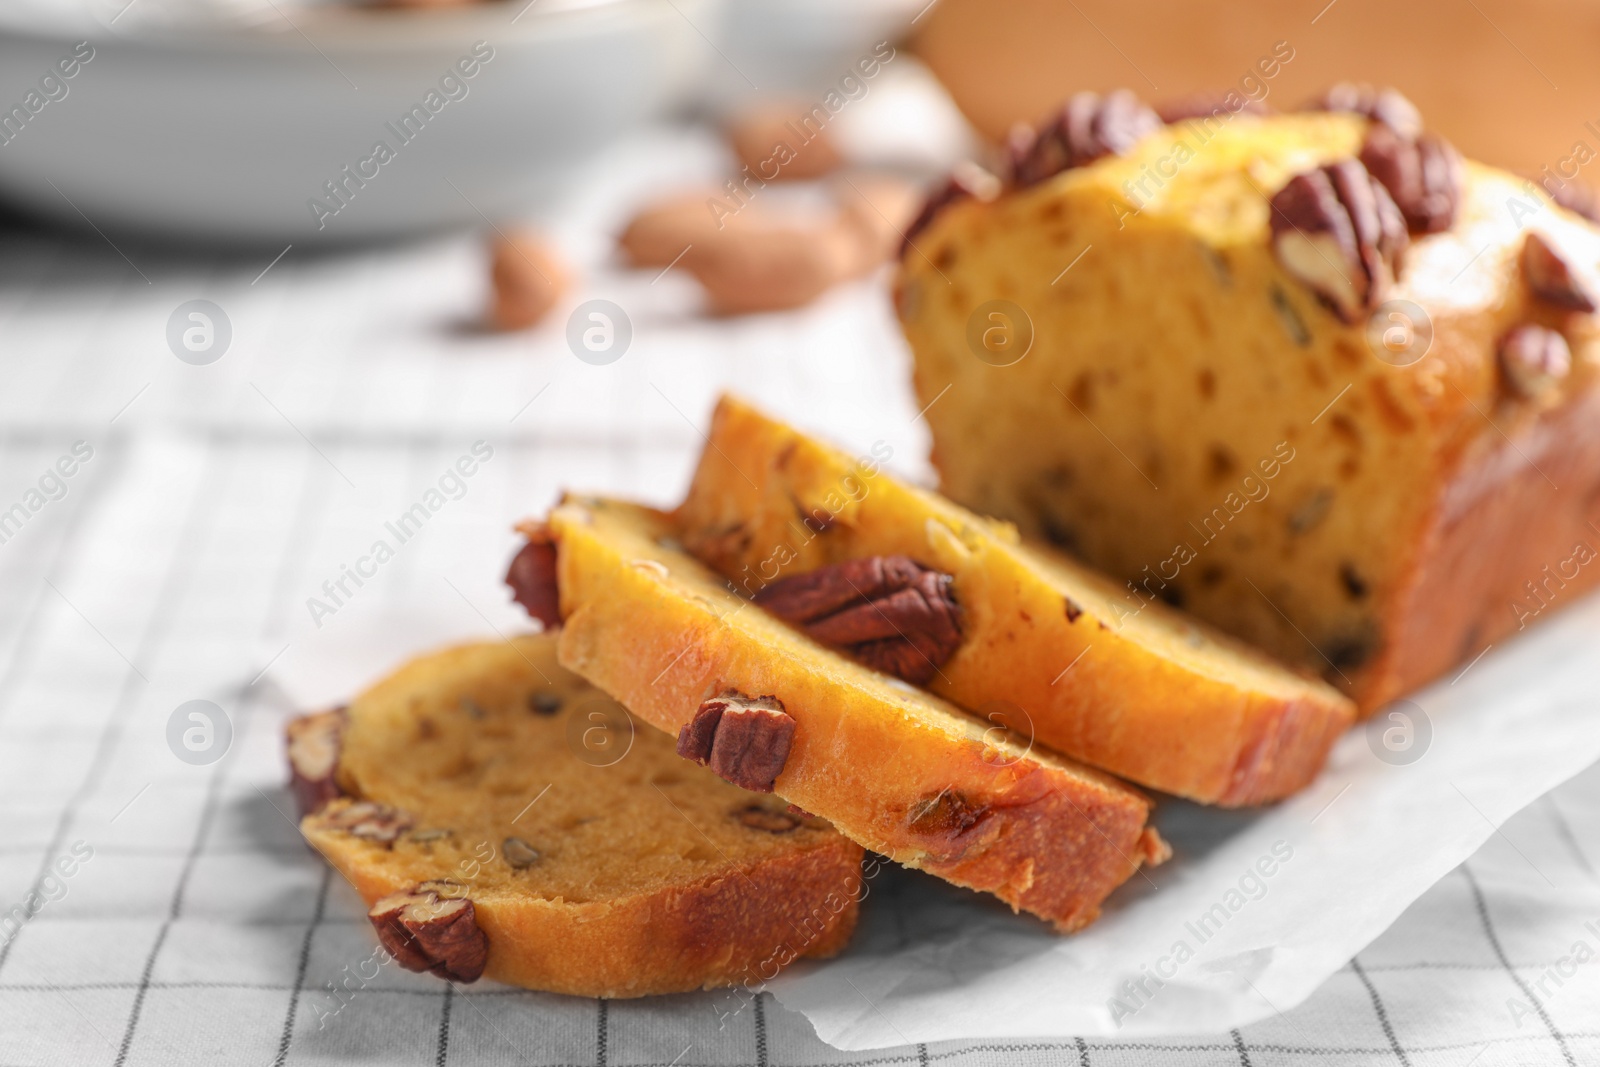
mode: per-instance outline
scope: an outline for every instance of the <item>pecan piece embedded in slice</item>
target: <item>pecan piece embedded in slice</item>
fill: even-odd
[[[343,807],[324,811],[324,817],[329,828],[342,831],[354,837],[390,847],[403,834],[416,823],[409,813],[377,802],[361,800],[352,802]]]
[[[703,702],[689,722],[681,728],[677,740],[677,754],[705,766],[729,782],[748,790],[770,793],[787,760],[796,722],[773,696],[750,697],[729,689],[719,696]]]
[[[1014,136],[1010,147],[1013,183],[1019,188],[1036,184],[1066,170],[1086,165],[1108,155],[1125,153],[1142,138],[1163,126],[1160,116],[1129,90],[1117,90],[1103,96],[1094,92],[1080,92],[1072,96],[1057,115],[1043,124],[1032,136]]]
[[[961,610],[953,594],[951,576],[928,569],[905,556],[874,556],[825,567],[773,583],[756,594],[754,602],[796,626],[820,643],[845,649],[867,665],[915,684],[926,684],[962,643]]]
[[[1513,393],[1527,399],[1543,399],[1552,395],[1571,370],[1571,354],[1569,344],[1559,332],[1534,324],[1524,324],[1511,329],[1500,342],[1499,351],[1500,366],[1507,384]]]
[[[528,543],[519,551],[510,564],[505,580],[512,590],[514,599],[523,606],[530,616],[540,621],[546,630],[553,629],[561,624],[557,576],[557,549],[547,531],[542,526],[523,530],[528,537]]]
[[[1392,88],[1377,88],[1368,83],[1337,83],[1321,95],[1304,105],[1302,110],[1358,113],[1377,124],[1387,126],[1403,138],[1415,139],[1422,131],[1421,116],[1414,104],[1400,92]]]
[[[342,706],[333,710],[300,716],[289,721],[285,728],[286,747],[290,773],[290,788],[302,817],[317,811],[342,794],[336,778],[343,733],[346,723],[345,710]]]
[[[382,945],[401,966],[412,971],[430,973],[447,980],[468,983],[478,980],[487,961],[488,939],[477,923],[473,902],[465,897],[442,897],[432,889],[419,884],[408,891],[392,894],[377,901],[367,913]]]
[[[1565,309],[1583,312],[1594,312],[1597,308],[1595,298],[1588,284],[1580,278],[1545,238],[1536,233],[1529,233],[1525,240],[1522,256],[1522,269],[1529,288],[1540,299]]]
[[[1412,233],[1435,233],[1448,229],[1456,219],[1464,181],[1464,167],[1461,156],[1451,144],[1435,134],[1424,133],[1413,139],[1404,138],[1384,124],[1374,124],[1368,131],[1359,159],[1391,195]]]
[[[1286,270],[1310,287],[1344,322],[1353,322],[1378,305],[1398,272],[1400,258],[1408,242],[1404,220],[1388,193],[1357,160],[1345,159],[1293,177],[1272,199],[1270,226],[1275,253]]]

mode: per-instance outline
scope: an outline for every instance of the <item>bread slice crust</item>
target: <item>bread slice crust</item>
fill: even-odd
[[[596,498],[568,496],[548,520],[557,545],[562,621],[560,661],[614,696],[642,718],[675,736],[706,699],[728,690],[776,698],[796,723],[786,763],[774,782],[778,796],[829,819],[842,833],[906,866],[920,868],[955,884],[987,892],[1068,932],[1092,922],[1108,894],[1145,864],[1160,862],[1169,852],[1149,822],[1148,798],[1106,774],[1048,754],[919,690],[869,670],[811,641],[729,591],[724,581],[682,550],[668,515],[639,506]]]
[[[633,997],[767,981],[792,958],[833,956],[848,941],[858,914],[862,849],[815,818],[788,815],[780,804],[736,788],[675,756],[670,740],[642,727],[634,731],[615,703],[557,664],[554,634],[456,646],[413,660],[357,698],[348,708],[338,765],[339,798],[301,820],[303,833],[369,904],[425,882],[453,883],[449,892],[469,897],[489,945],[485,977],[529,988],[584,996]],[[402,810],[412,825],[391,843],[361,839],[332,825],[356,798]],[[738,822],[752,806],[777,833]]]
[[[963,619],[963,642],[927,685],[933,692],[981,715],[994,715],[1043,744],[1145,786],[1207,803],[1237,806],[1270,802],[1301,789],[1317,774],[1332,744],[1354,719],[1353,702],[1317,679],[1302,676],[1158,602],[1130,609],[1112,583],[1046,545],[1020,542],[1011,524],[984,519],[939,496],[896,480],[871,456],[855,460],[730,396],[717,405],[708,440],[686,500],[675,514],[686,547],[750,595],[770,582],[848,560],[878,555],[902,555],[952,576]]]

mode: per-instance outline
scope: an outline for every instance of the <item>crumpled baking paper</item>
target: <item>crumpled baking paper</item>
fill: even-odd
[[[1526,632],[1341,739],[1323,775],[1305,793],[1263,811],[1225,811],[1162,798],[1154,821],[1175,852],[1171,861],[1134,878],[1114,894],[1097,924],[1066,938],[986,897],[916,874],[893,871],[868,880],[859,931],[847,952],[832,961],[796,964],[767,987],[786,1007],[806,1014],[822,1040],[847,1051],[960,1039],[1092,1036],[1154,1037],[1224,1032],[1296,1006],[1390,925],[1405,908],[1472,853],[1514,813],[1600,758],[1600,597],[1594,596]],[[317,707],[345,698],[413,653],[445,642],[485,636],[467,619],[445,623],[437,614],[390,605],[356,614],[270,669],[272,678],[295,707]],[[514,607],[495,605],[490,624],[506,632],[526,629]]]

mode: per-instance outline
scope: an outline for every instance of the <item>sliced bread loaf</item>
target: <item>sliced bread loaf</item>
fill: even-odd
[[[1318,772],[1333,742],[1354,719],[1353,702],[1315,678],[1301,676],[1159,602],[1129,607],[1114,584],[1040,543],[1022,543],[1011,524],[989,520],[891,477],[874,458],[855,459],[729,397],[720,402],[692,487],[676,516],[684,546],[756,601],[827,641],[831,630],[844,642],[867,635],[869,652],[881,648],[882,636],[850,625],[833,603],[810,603],[831,580],[850,601],[843,607],[888,626],[889,616],[866,604],[859,564],[874,557],[903,558],[948,578],[959,621],[947,648],[909,656],[912,672],[897,673],[966,708],[999,719],[1043,744],[1144,785],[1207,803],[1242,805],[1272,801],[1303,787]]]
[[[682,549],[668,515],[608,499],[568,497],[550,516],[547,533],[557,543],[561,661],[622,701],[635,714],[679,738],[678,752],[754,789],[767,789],[832,821],[845,835],[895,860],[960,885],[988,892],[1069,932],[1095,919],[1106,896],[1142,866],[1166,858],[1166,847],[1148,821],[1150,803],[1143,795],[1101,772],[1032,748],[1026,741],[926,693],[829,650],[729,591],[724,581]]]

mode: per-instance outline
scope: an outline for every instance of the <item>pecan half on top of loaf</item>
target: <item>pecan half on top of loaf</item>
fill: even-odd
[[[773,583],[756,593],[754,601],[823,644],[844,649],[864,664],[917,685],[928,683],[962,642],[962,611],[952,592],[953,577],[927,568],[902,555],[867,557],[825,567]]]
[[[1553,397],[1572,368],[1570,346],[1560,333],[1537,324],[1523,324],[1512,329],[1501,340],[1498,352],[1501,370],[1507,385],[1513,394],[1529,400],[1545,400]]]
[[[969,199],[988,202],[997,198],[1001,190],[1001,182],[996,176],[974,163],[963,162],[956,165],[944,183],[934,189],[904,233],[900,251],[902,257],[914,244],[914,239],[928,227],[941,211],[952,204]]]
[[[1436,233],[1448,229],[1456,218],[1463,189],[1464,167],[1461,155],[1451,144],[1436,134],[1423,133],[1414,138],[1403,137],[1386,124],[1374,123],[1368,130],[1359,159],[1391,195],[1412,233]]]
[[[1088,91],[1074,94],[1056,115],[1034,130],[1022,126],[1013,132],[1009,146],[1013,183],[1020,188],[1036,184],[1071,168],[1087,165],[1105,156],[1126,153],[1136,142],[1164,125],[1159,115],[1129,90],[1117,90],[1104,95]]]
[[[1345,323],[1352,323],[1382,302],[1382,293],[1394,282],[1408,238],[1404,220],[1390,195],[1359,161],[1348,158],[1293,177],[1271,200],[1270,229],[1274,250],[1283,268],[1310,287]]]
[[[1600,223],[1600,196],[1593,187],[1575,180],[1567,180],[1552,190],[1546,187],[1546,191],[1558,205],[1593,222]]]
[[[531,617],[539,620],[547,631],[561,624],[557,580],[557,549],[548,531],[543,525],[530,525],[518,528],[529,540],[512,560],[505,578],[506,583],[512,590],[514,600],[522,605]]]
[[[1541,300],[1568,310],[1593,313],[1598,307],[1590,284],[1576,273],[1561,254],[1541,235],[1530,232],[1525,239],[1521,263],[1524,277],[1532,293]]]
[[[730,783],[752,791],[770,793],[787,760],[796,724],[779,700],[771,696],[749,697],[732,689],[702,703],[690,721],[681,728],[677,740],[677,754],[707,767]]]
[[[1303,111],[1347,112],[1361,115],[1378,124],[1385,125],[1403,138],[1416,139],[1422,132],[1422,118],[1414,104],[1400,92],[1392,88],[1381,88],[1365,83],[1344,82],[1336,84],[1301,107]]]
[[[285,728],[287,755],[290,771],[290,788],[302,817],[317,811],[343,793],[336,780],[337,769],[346,721],[346,710],[342,706],[329,711],[303,715],[289,721]]]
[[[474,903],[464,897],[448,897],[425,885],[418,885],[409,890],[383,897],[370,908],[368,916],[383,947],[405,969],[421,973],[431,973],[447,980],[470,983],[482,976],[487,959],[488,939],[476,922]]]

